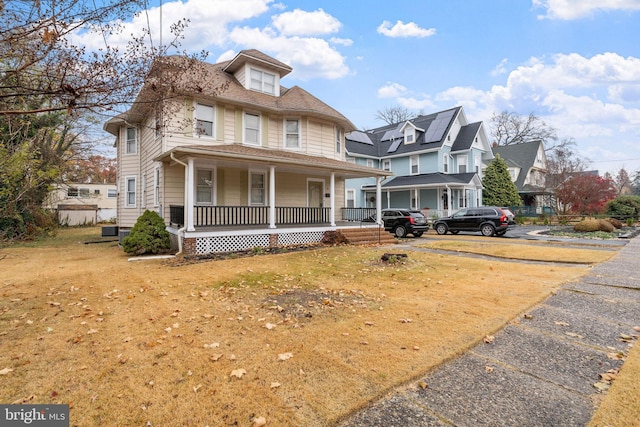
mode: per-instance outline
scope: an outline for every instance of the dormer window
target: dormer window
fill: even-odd
[[[405,144],[410,144],[414,142],[415,142],[415,130],[416,129],[411,126],[407,126],[404,131],[404,140]]]
[[[254,68],[250,68],[250,89],[273,95],[277,93],[275,91],[276,83],[276,78],[275,74],[270,73],[260,70]]]

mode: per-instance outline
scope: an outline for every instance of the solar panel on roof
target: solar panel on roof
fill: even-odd
[[[386,131],[381,140],[381,141],[385,141],[392,140],[396,138],[402,137],[404,135],[400,132],[400,128],[404,125],[403,124],[399,124],[396,128],[397,129],[388,130]]]
[[[402,142],[403,140],[403,138],[399,138],[395,140],[394,140],[392,144],[387,151],[388,153],[392,153],[396,151]]]
[[[455,110],[451,110],[439,113],[438,113],[435,119],[431,123],[428,129],[425,134],[425,142],[427,143],[440,141],[442,138],[449,124],[449,123],[455,112]]]
[[[367,134],[363,132],[357,131],[353,131],[347,135],[347,138],[353,141],[370,145],[373,145],[373,143]]]

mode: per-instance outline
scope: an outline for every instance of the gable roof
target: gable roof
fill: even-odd
[[[455,140],[451,148],[452,152],[469,150],[473,144],[483,122],[476,122],[462,127]]]
[[[427,115],[422,115],[402,122],[387,125],[364,132],[356,131],[357,133],[345,135],[347,153],[351,153],[379,158],[389,157],[413,152],[441,148],[445,141],[445,137],[458,117],[463,114],[461,106]],[[408,144],[403,144],[403,131],[409,124],[416,129],[416,137],[415,142]],[[464,134],[477,133],[479,124]],[[464,137],[465,143],[473,144],[473,138]],[[366,139],[370,140],[372,144],[367,143]],[[368,138],[363,138],[363,134]]]
[[[492,149],[494,156],[499,155],[503,158],[509,167],[516,167],[521,169],[515,183],[518,190],[523,190],[525,180],[529,172],[534,166],[537,156],[538,151],[542,148],[542,140],[537,140],[523,143],[499,146],[492,147]]]
[[[239,64],[258,60],[263,66],[268,63],[271,68],[280,70],[285,76],[291,68],[261,52],[254,50],[246,50],[240,52],[233,60],[210,64],[179,56],[160,57],[154,62],[148,78],[129,111],[113,118],[104,125],[104,129],[115,136],[119,127],[124,123],[139,123],[161,98],[160,86],[170,84],[170,88],[163,88],[170,91],[171,96],[185,96],[249,108],[253,108],[276,114],[302,114],[319,119],[337,122],[347,133],[356,129],[352,122],[339,112],[313,95],[298,86],[288,88],[280,86],[280,97],[246,89],[229,70],[236,70]]]
[[[233,74],[240,69],[247,63],[253,63],[276,72],[282,77],[288,74],[292,71],[291,67],[259,51],[255,49],[241,50],[235,57],[224,66],[223,71]]]

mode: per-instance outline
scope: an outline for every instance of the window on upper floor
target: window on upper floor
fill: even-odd
[[[382,162],[382,169],[386,171],[391,171],[391,160],[389,159],[384,159]]]
[[[414,142],[415,142],[415,130],[416,129],[411,126],[407,126],[404,131],[404,143],[406,144],[410,144]]]
[[[107,198],[116,198],[117,196],[117,190],[115,189],[108,189],[107,192]]]
[[[130,127],[126,128],[126,153],[129,154],[135,154],[137,151],[137,128],[133,127]]]
[[[214,108],[213,106],[197,103],[195,111],[195,131],[197,136],[205,136],[212,137],[214,134]]]
[[[261,145],[260,140],[260,114],[244,113],[244,143],[250,145]]]
[[[467,171],[467,156],[458,156],[458,173],[466,173]]]
[[[410,174],[412,175],[419,174],[419,157],[416,155],[412,156],[410,156]]]
[[[356,158],[351,156],[345,156],[345,161],[347,162],[354,163],[355,165],[356,161]]]
[[[141,178],[141,208],[146,208],[147,187],[147,177],[146,173],[143,173]]]
[[[284,135],[285,142],[285,148],[293,148],[297,149],[301,147],[300,128],[300,121],[296,119],[285,119],[285,137]]]
[[[336,127],[336,153],[341,153],[342,136],[342,132],[340,128]]]
[[[449,156],[446,154],[444,154],[443,157],[443,172],[445,173],[449,173]]]
[[[263,71],[254,68],[250,68],[250,89],[256,90],[262,92],[273,95],[275,95],[276,74],[274,74]]]
[[[366,162],[366,166],[370,167],[374,167],[374,160],[372,159],[367,159]]]

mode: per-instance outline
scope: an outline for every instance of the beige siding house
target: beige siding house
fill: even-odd
[[[293,70],[289,66],[257,50],[244,50],[231,60],[216,64],[208,64],[177,57],[158,58],[144,87],[128,112],[108,121],[104,128],[116,137],[118,168],[118,224],[121,236],[125,235],[145,210],[155,210],[163,217],[177,249],[189,255],[243,250],[252,248],[313,243],[321,240],[325,232],[354,224],[343,224],[345,201],[345,178],[375,178],[380,192],[380,182],[391,172],[345,162],[344,135],[356,129],[346,117],[298,86],[285,88],[280,81]]]
[[[56,186],[54,190],[50,192],[45,203],[45,207],[56,211],[60,223],[64,225],[74,226],[79,225],[96,224],[102,222],[112,221],[116,219],[117,203],[117,188],[115,184],[103,183],[67,183]]]

